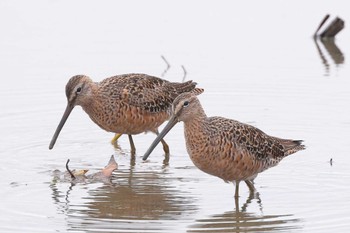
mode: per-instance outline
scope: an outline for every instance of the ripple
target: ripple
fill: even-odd
[[[188,192],[177,188],[177,179],[166,177],[171,176],[167,170],[149,171],[135,171],[132,169],[120,169],[113,175],[113,181],[117,181],[118,185],[92,184],[85,184],[76,186],[72,186],[62,183],[54,183],[49,186],[52,191],[52,199],[57,207],[57,210],[65,215],[69,230],[76,231],[99,232],[136,232],[141,230],[147,232],[163,232],[175,228],[176,219],[182,221],[192,215],[195,214],[198,208],[196,204],[197,199]]]
[[[229,211],[222,214],[214,215],[202,219],[196,220],[196,223],[190,226],[188,232],[293,232],[296,230],[302,230],[302,221],[296,218],[292,215],[258,215],[254,213],[240,212],[233,211]]]

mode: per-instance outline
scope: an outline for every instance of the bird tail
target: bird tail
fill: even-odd
[[[303,140],[299,140],[283,139],[276,137],[272,137],[276,140],[283,146],[285,154],[285,156],[287,156],[291,154],[295,153],[298,151],[303,150],[306,148],[304,144],[302,144],[303,142]]]
[[[297,152],[297,151],[304,150],[306,148],[304,144],[302,144],[303,142],[303,140],[285,140],[281,141],[282,144],[285,149],[285,154],[286,156]]]
[[[191,91],[189,92],[191,93],[197,95],[195,96],[199,95],[204,92],[204,89],[202,88],[196,88]]]
[[[178,93],[179,94],[187,92],[191,92],[196,87],[197,83],[192,81],[191,79],[190,81],[188,81],[181,83],[174,83],[172,84],[176,89]]]

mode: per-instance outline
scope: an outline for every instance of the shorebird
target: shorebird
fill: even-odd
[[[191,81],[180,83],[170,82],[163,79],[143,74],[124,74],[107,78],[100,82],[93,82],[88,76],[82,75],[73,76],[66,85],[67,107],[49,145],[49,149],[52,149],[62,128],[71,112],[76,105],[80,105],[93,121],[101,128],[109,132],[113,132],[119,135],[124,134],[128,134],[132,155],[136,151],[132,136],[138,134],[149,131],[158,134],[158,127],[171,116],[171,105],[174,99],[181,93],[191,91],[195,89],[196,83]],[[162,139],[161,141],[166,154],[169,154],[169,148],[166,142]]]
[[[177,122],[184,121],[184,131],[186,142],[187,151],[195,166],[204,172],[222,179],[226,182],[231,182],[235,183],[235,197],[237,198],[239,194],[239,184],[242,180],[247,184],[251,192],[255,190],[252,180],[260,173],[267,169],[277,165],[281,160],[287,156],[305,148],[301,140],[295,140],[285,139],[269,136],[259,129],[247,124],[234,120],[216,116],[212,117],[207,117],[196,95],[201,93],[183,93],[174,100],[172,117],[144,155],[143,160],[146,160],[156,146]]]

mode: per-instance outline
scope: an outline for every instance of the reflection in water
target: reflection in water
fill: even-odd
[[[90,216],[98,218],[122,218],[129,219],[131,218],[147,220],[172,219],[174,218],[174,213],[178,213],[180,216],[182,211],[195,210],[196,208],[190,204],[194,201],[187,198],[185,199],[181,197],[184,195],[179,195],[179,191],[174,189],[173,187],[161,184],[164,179],[159,178],[155,173],[143,174],[138,173],[136,178],[134,175],[132,178],[128,179],[128,183],[117,187],[112,187],[104,186],[96,190],[90,191],[91,196],[89,198],[94,200],[88,204]],[[132,171],[130,173],[132,177]]]
[[[330,72],[330,65],[327,59],[324,55],[320,46],[319,45],[318,41],[322,41],[321,42],[323,46],[324,47],[336,66],[340,65],[344,63],[345,58],[342,52],[337,46],[335,43],[335,38],[321,38],[319,39],[315,38],[314,40],[316,47],[321,59],[323,64],[325,67],[325,75],[328,76]]]
[[[338,65],[343,64],[345,59],[343,54],[341,50],[339,49],[335,43],[335,38],[325,38],[321,39],[321,41],[324,46],[331,57],[336,65]]]
[[[113,145],[114,149],[116,153],[116,154],[125,155],[129,155],[130,153],[130,167],[133,169],[135,167],[136,163],[136,155],[129,152],[121,148],[117,140]],[[164,168],[169,165],[170,154],[168,153],[169,154],[164,154],[163,164],[163,168]]]
[[[136,158],[135,153],[127,152],[121,148],[121,147],[118,142],[119,141],[116,141],[112,144],[116,153],[122,155],[129,155],[130,153],[130,167],[133,168],[134,168],[134,167],[136,163]]]
[[[132,170],[119,170],[116,175],[118,178],[114,177],[113,181],[118,182],[118,185],[96,184],[87,184],[70,186],[67,191],[60,191],[57,183],[51,184],[52,198],[55,204],[59,206],[58,210],[67,216],[68,230],[95,231],[99,229],[105,229],[109,231],[116,229],[133,230],[138,229],[143,230],[148,223],[154,227],[159,224],[159,228],[169,228],[163,221],[181,219],[195,212],[198,208],[194,205],[195,199],[169,184],[175,181],[167,178],[168,174],[163,170],[161,174],[153,172],[141,173],[136,173]],[[81,195],[81,189],[86,190],[87,195]],[[80,193],[77,196],[74,192]]]
[[[73,184],[64,192],[59,190],[56,181],[54,181],[50,183],[49,187],[51,188],[52,192],[52,198],[54,202],[57,206],[58,210],[59,213],[63,213],[63,214],[67,213],[67,211],[69,207],[69,195],[72,189]]]
[[[188,232],[270,232],[287,231],[289,232],[293,230],[300,229],[301,225],[297,223],[301,220],[292,217],[294,215],[264,215],[263,210],[262,203],[258,192],[254,195],[250,195],[247,199],[245,203],[239,208],[237,199],[236,202],[236,211],[228,211],[221,214],[213,215],[202,219],[196,220],[196,223],[190,226]],[[258,205],[259,205],[260,213],[251,213],[247,212],[247,208],[255,198]]]
[[[229,211],[222,214],[210,216],[209,218],[197,220],[197,223],[191,226],[188,232],[266,232],[291,231],[294,229],[300,229],[301,227],[297,224],[300,220],[292,217],[292,215],[258,215],[254,213],[240,212],[233,211]]]

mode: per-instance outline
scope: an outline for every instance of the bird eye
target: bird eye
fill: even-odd
[[[80,87],[78,87],[76,91],[77,95],[78,94],[81,92],[82,88]]]
[[[185,101],[183,104],[184,107],[187,107],[189,105],[189,101]]]

